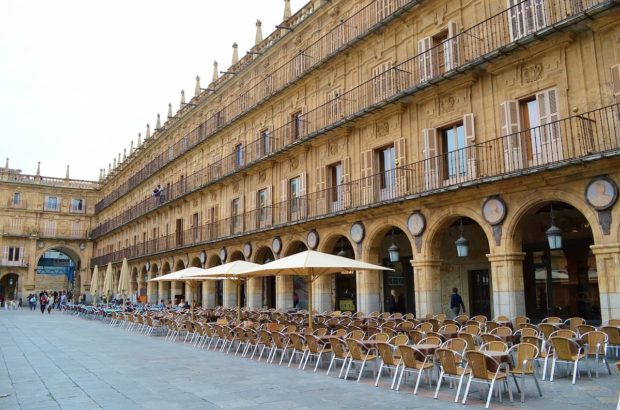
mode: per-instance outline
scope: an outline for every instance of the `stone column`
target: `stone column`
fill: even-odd
[[[328,310],[332,310],[332,285],[333,275],[323,275],[314,281],[313,286],[313,309],[320,313]]]
[[[165,284],[162,282],[157,282],[158,290],[157,297],[157,301],[164,300],[164,303],[167,303],[168,297],[168,295],[164,294]]]
[[[231,280],[223,280],[223,306],[225,307],[232,308],[237,306],[237,289],[235,281]]]
[[[157,282],[147,282],[147,302],[150,304],[155,304],[159,302],[157,299],[158,297],[158,293],[157,295],[158,289],[157,285],[158,286]]]
[[[381,302],[381,288],[380,273],[376,271],[358,271],[357,282],[357,292],[358,311],[368,314],[374,311],[382,311]]]
[[[294,288],[293,283],[293,278],[290,276],[276,276],[276,309],[281,310],[286,310],[293,307],[293,292]]]
[[[184,291],[185,296],[185,300],[189,302],[191,306],[192,305],[193,305],[194,296],[195,292],[194,290],[194,286],[198,286],[195,284],[191,284],[187,282],[183,282],[185,287],[185,293]]]
[[[262,301],[263,285],[263,277],[258,277],[256,278],[250,278],[247,282],[246,288],[247,298],[247,305],[250,309],[257,310],[262,308],[263,300]]]
[[[441,301],[441,284],[440,267],[443,260],[433,259],[427,259],[417,258],[411,262],[414,269],[414,285],[415,291],[416,313],[416,317],[423,317],[428,314],[436,315],[443,312]]]
[[[212,280],[206,280],[202,282],[202,303],[203,307],[207,308],[211,308],[215,307],[216,303],[216,282]]]
[[[525,257],[525,253],[521,252],[512,252],[501,254],[490,254],[486,255],[491,264],[492,306],[492,315],[495,317],[502,315],[512,318],[516,316],[525,315],[525,302],[523,272],[523,261]]]
[[[591,248],[596,260],[596,265],[598,277],[602,322],[605,323],[611,318],[620,318],[620,243],[614,244],[598,245],[592,245]]]

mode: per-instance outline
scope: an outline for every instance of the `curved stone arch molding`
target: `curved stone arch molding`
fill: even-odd
[[[278,257],[279,258],[285,257],[288,253],[294,243],[301,242],[308,248],[306,241],[306,234],[305,233],[301,234],[294,234],[290,236],[286,236],[280,235],[282,242],[282,249]]]
[[[378,218],[372,221],[364,220],[365,232],[365,237],[361,245],[361,253],[359,257],[363,261],[371,263],[377,263],[378,253],[375,242],[391,231],[392,227],[399,228],[406,236],[413,251],[415,247],[414,239],[408,230],[407,225],[407,219],[408,215],[401,215],[399,216],[391,216],[382,218]],[[354,243],[354,248],[356,247]]]
[[[503,223],[503,229],[502,242],[506,251],[511,252],[521,252],[521,242],[517,243],[516,238],[521,238],[517,233],[518,226],[525,214],[537,205],[543,204],[551,201],[562,202],[572,206],[581,213],[590,225],[595,245],[609,242],[608,237],[604,236],[599,224],[597,212],[586,203],[581,192],[578,194],[572,191],[556,189],[538,189],[535,196],[530,196],[524,201],[518,203],[510,198],[510,196],[505,197],[509,211],[506,218]]]
[[[352,246],[355,257],[355,259],[359,259],[359,253],[356,245],[350,237],[348,230],[349,226],[340,229],[340,228],[327,231],[317,229],[317,232],[319,232],[320,241],[317,250],[324,253],[332,253],[333,247],[338,245],[338,239],[341,237],[345,237],[349,242]]]

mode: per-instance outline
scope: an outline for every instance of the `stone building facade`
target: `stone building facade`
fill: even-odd
[[[581,316],[594,321],[620,316],[620,213],[618,206],[620,127],[620,5],[613,0],[437,1],[407,0],[312,0],[295,15],[287,15],[276,31],[264,39],[257,32],[257,44],[240,60],[235,46],[232,64],[221,77],[216,65],[213,80],[205,90],[197,84],[195,96],[146,135],[146,139],[103,178],[93,219],[91,268],[112,263],[117,275],[124,257],[131,265],[134,291],[152,301],[185,297],[207,306],[236,304],[234,285],[207,281],[195,290],[178,283],[146,284],[146,279],[190,266],[210,266],[239,259],[260,263],[310,248],[394,267],[394,273],[358,272],[325,277],[313,284],[313,304],[318,310],[351,309],[363,311],[398,310],[422,314],[448,312],[451,289],[458,286],[470,312],[490,315]],[[253,308],[305,306],[306,284],[293,277],[251,279],[244,288],[244,303]],[[467,256],[457,254],[456,240],[466,238]],[[398,257],[391,260],[388,249],[398,249]],[[562,244],[550,245],[550,241],[561,235]]]
[[[98,182],[70,179],[68,173],[66,178],[54,178],[38,175],[26,175],[17,170],[8,168],[8,160],[6,166],[0,169],[0,251],[0,295],[5,300],[17,300],[21,297],[24,302],[28,294],[44,290],[69,290],[75,286],[88,289],[88,282],[82,284],[82,277],[90,278],[89,266],[92,255],[92,242],[89,238],[89,233],[93,227],[91,223],[94,212],[94,206],[99,197]],[[39,266],[43,255],[50,250],[61,252],[70,259],[75,271],[76,282],[72,283],[66,274],[53,274],[53,269],[43,269]]]

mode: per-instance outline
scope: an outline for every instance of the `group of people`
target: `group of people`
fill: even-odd
[[[29,306],[31,311],[36,310],[38,302],[42,315],[47,310],[48,314],[51,314],[52,309],[62,309],[72,298],[71,291],[50,291],[44,290],[39,293],[38,298],[36,294],[30,294],[28,297]]]
[[[165,201],[165,189],[160,186],[162,185],[158,184],[153,191],[153,195],[155,199],[157,206]]]

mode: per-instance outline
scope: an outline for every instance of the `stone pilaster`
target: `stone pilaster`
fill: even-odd
[[[423,317],[428,314],[436,315],[444,311],[441,304],[441,291],[440,268],[442,261],[435,259],[425,259],[417,258],[411,262],[414,269],[414,283],[415,291],[416,313],[416,317]]]
[[[323,312],[327,310],[332,310],[332,283],[333,275],[323,275],[314,281],[313,286],[313,309],[319,312]]]
[[[290,276],[276,276],[276,309],[281,310],[286,310],[293,307],[293,292],[294,288],[293,283],[293,278]]]
[[[216,306],[216,282],[212,280],[206,280],[202,282],[202,306],[206,308],[212,308]]]
[[[358,271],[357,281],[358,311],[368,314],[374,311],[381,311],[381,296],[380,277],[381,273],[376,271]]]
[[[225,307],[232,308],[237,306],[237,289],[236,282],[232,280],[223,280],[223,306]]]
[[[250,309],[261,309],[263,301],[262,302],[263,284],[263,278],[259,277],[257,278],[250,278],[246,283],[247,300],[247,304]]]
[[[157,282],[147,282],[147,300],[149,304],[155,304],[159,302],[157,299],[158,297],[158,286]]]
[[[512,252],[501,254],[490,254],[486,255],[491,265],[491,279],[492,315],[495,317],[501,315],[511,318],[521,315],[525,315],[525,302],[523,272],[523,261],[525,257],[525,253],[521,252]]]
[[[596,260],[596,265],[598,277],[601,311],[601,318],[603,323],[607,322],[610,318],[620,318],[620,244],[616,243],[615,244],[597,245],[592,245],[591,248]]]

